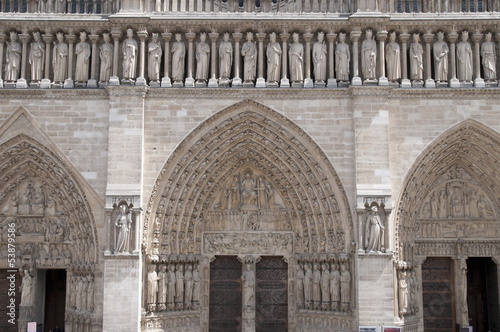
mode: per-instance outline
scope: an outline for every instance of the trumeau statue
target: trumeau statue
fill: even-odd
[[[29,272],[26,268],[23,272],[21,288],[21,299],[20,306],[22,307],[26,307],[33,306],[34,304],[34,294],[32,277]]]
[[[290,72],[291,82],[303,82],[304,79],[303,66],[304,57],[303,59],[304,49],[303,45],[299,41],[299,37],[298,33],[293,33],[293,42],[289,46],[289,52]]]
[[[275,83],[280,81],[280,77],[281,57],[282,52],[280,44],[276,40],[276,35],[274,32],[270,34],[270,41],[267,46],[267,52],[266,50],[267,60],[267,79],[268,83]]]
[[[172,77],[173,81],[178,82],[183,82],[184,78],[184,69],[185,49],[185,45],[182,41],[182,36],[179,32],[175,36],[176,41],[172,45],[171,51],[172,55]]]
[[[247,263],[242,277],[243,281],[243,307],[254,307],[255,303],[255,275],[251,263]]]
[[[244,82],[252,82],[255,80],[256,76],[257,49],[254,41],[253,40],[253,32],[247,32],[247,41],[242,45],[241,53],[244,58]]]
[[[379,215],[377,206],[372,206],[369,212],[366,220],[365,241],[365,247],[367,253],[376,252],[382,252],[384,245],[384,227],[380,215]]]
[[[163,52],[159,41],[158,40],[158,36],[157,32],[152,34],[152,39],[149,43],[148,48],[148,76],[151,81],[159,81],[160,77],[160,69],[161,59]]]
[[[40,32],[36,31],[33,34],[34,41],[31,43],[31,47],[28,60],[31,66],[31,82],[39,82],[43,79],[43,75],[45,48],[45,44],[41,40]]]
[[[397,82],[401,77],[400,47],[396,40],[396,33],[392,32],[389,36],[389,42],[386,46],[386,59],[387,75],[387,79],[391,82]]]
[[[420,38],[418,33],[413,34],[413,35],[413,42],[410,46],[409,52],[410,62],[410,79],[416,81],[423,81],[423,47],[419,42]]]
[[[405,271],[400,271],[399,274],[399,283],[398,287],[399,295],[398,301],[399,299],[399,315],[402,316],[406,314],[407,314],[409,305],[409,292],[407,278],[407,272]]]
[[[496,61],[495,44],[491,41],[492,37],[491,31],[485,34],[485,40],[482,44],[481,49],[482,63],[483,65],[484,79],[488,81],[495,81],[497,77],[496,76]]]
[[[372,30],[368,29],[365,33],[366,39],[362,42],[361,51],[362,68],[363,76],[365,80],[375,80],[376,78],[377,53],[377,49],[375,40],[373,40],[373,35]]]
[[[56,34],[57,42],[56,44],[54,41],[54,45],[52,62],[54,74],[54,83],[63,83],[67,77],[67,69],[68,45],[64,41],[64,34],[60,32]]]
[[[448,57],[449,49],[447,44],[444,40],[444,33],[441,31],[437,33],[437,38],[438,40],[434,43],[433,48],[434,65],[435,73],[435,78],[436,82],[448,82]]]
[[[137,41],[133,39],[133,29],[127,29],[127,38],[123,41],[122,45],[123,63],[122,61],[123,71],[123,79],[128,80],[134,80],[136,77],[136,72],[137,56],[138,46]]]
[[[231,74],[231,70],[233,59],[233,48],[231,43],[229,40],[229,33],[225,32],[223,37],[223,41],[221,41],[219,48],[219,59],[220,67],[219,65],[220,75],[220,80],[227,82],[229,79]]]
[[[469,35],[468,31],[463,31],[461,35],[461,41],[457,45],[457,77],[459,81],[464,82],[472,82],[473,60],[473,52],[470,44],[468,41]]]
[[[119,204],[120,213],[115,220],[115,224],[117,232],[117,238],[116,243],[115,252],[119,253],[124,252],[130,252],[130,231],[132,222],[131,213],[125,203]]]
[[[318,32],[317,38],[317,42],[313,45],[312,56],[314,67],[314,74],[316,82],[325,82],[326,78],[327,53],[327,47],[324,41],[324,32]]]
[[[350,61],[350,53],[349,46],[345,43],[346,37],[346,33],[339,33],[339,42],[337,45],[335,53],[336,57],[336,76],[337,80],[342,81],[349,81],[350,67],[349,69]]]
[[[21,59],[22,47],[18,40],[18,35],[16,31],[11,31],[10,36],[11,42],[6,42],[7,46],[6,53],[5,80],[15,82],[19,78],[20,68]]]
[[[210,51],[210,47],[206,41],[206,33],[200,33],[200,41],[196,47],[196,59],[197,63],[196,70],[196,78],[197,82],[202,83],[206,82],[208,78],[209,64]]]
[[[87,34],[83,30],[80,34],[80,42],[75,46],[76,61],[75,80],[78,82],[84,82],[88,81],[89,69],[91,50],[90,45],[86,42]]]
[[[100,58],[101,62],[100,67],[100,73],[99,82],[109,82],[112,70],[113,61],[114,47],[110,42],[110,33],[103,33],[103,38],[104,42],[100,48]]]

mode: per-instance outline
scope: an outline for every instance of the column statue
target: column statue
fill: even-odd
[[[486,81],[495,81],[497,77],[496,76],[496,61],[495,44],[491,41],[492,37],[491,31],[485,34],[485,40],[481,47],[482,64],[483,64],[484,77]]]
[[[304,291],[305,305],[306,309],[312,309],[313,287],[313,272],[312,272],[310,264],[305,264],[304,286]]]
[[[247,263],[242,277],[243,281],[243,307],[253,307],[255,304],[255,276],[254,272],[252,268],[253,263]]]
[[[299,37],[298,33],[293,33],[293,42],[289,46],[289,52],[290,71],[290,75],[292,82],[303,82],[304,78],[303,61],[304,63],[304,49],[303,45],[299,41]]]
[[[161,58],[163,53],[160,42],[158,40],[158,36],[157,32],[152,34],[152,39],[149,43],[148,48],[148,76],[151,81],[160,81],[160,70]]]
[[[14,31],[10,31],[10,37],[11,41],[5,43],[7,44],[6,53],[5,77],[5,81],[15,82],[19,77],[20,70],[21,66],[21,59],[22,47],[18,40],[18,34]]]
[[[329,309],[330,297],[330,273],[328,263],[323,263],[322,265],[321,280],[321,296],[322,304],[321,302],[322,307],[320,308],[324,311],[326,311]]]
[[[280,81],[280,76],[281,56],[282,52],[280,44],[276,40],[276,35],[274,32],[270,34],[270,42],[268,43],[266,52],[267,58],[267,79],[268,83],[275,84]]]
[[[297,293],[297,305],[298,309],[303,309],[304,307],[304,274],[303,265],[299,263],[297,267],[296,281]]]
[[[253,40],[253,32],[247,32],[247,41],[242,45],[241,53],[244,58],[244,82],[251,82],[255,81],[256,75],[257,50],[256,44]]]
[[[317,38],[317,42],[313,46],[312,56],[313,60],[315,81],[319,83],[322,83],[326,81],[326,76],[327,54],[327,46],[324,40],[324,32],[318,32]]]
[[[193,270],[193,297],[192,301],[193,305],[193,309],[198,309],[200,305],[201,295],[201,278],[199,270],[199,265],[195,263]]]
[[[345,81],[343,82],[349,81],[350,67],[350,53],[349,46],[345,43],[346,37],[346,33],[339,33],[339,42],[337,45],[335,53],[336,57],[335,61],[336,63],[336,77],[338,81]]]
[[[196,73],[196,78],[197,82],[201,83],[205,83],[208,78],[209,65],[210,47],[205,41],[206,39],[206,34],[201,32],[200,37],[200,41],[197,45],[195,54],[197,62]]]
[[[22,281],[20,291],[21,289],[21,299],[20,306],[28,307],[34,305],[34,297],[33,284],[32,277],[27,269],[26,268],[23,272]]]
[[[99,81],[105,83],[109,82],[112,71],[113,60],[114,48],[113,44],[110,43],[110,33],[103,33],[103,37],[104,43],[100,47],[100,61],[101,59]]]
[[[68,53],[68,45],[64,41],[64,34],[60,32],[56,34],[57,42],[58,43],[54,42],[54,46],[53,53],[52,62],[54,74],[54,83],[63,83],[67,77],[67,67],[68,59],[67,61]]]
[[[231,71],[233,59],[233,48],[231,43],[229,40],[229,33],[225,32],[223,37],[223,41],[220,43],[219,52],[219,59],[220,67],[219,65],[220,75],[220,80],[227,82],[229,82]]]
[[[120,212],[115,221],[115,225],[117,229],[118,236],[116,241],[115,252],[120,253],[124,252],[128,253],[130,250],[130,232],[132,221],[131,214],[126,204],[122,202],[119,207]]]
[[[175,304],[176,310],[182,310],[183,308],[184,296],[184,279],[183,266],[182,264],[178,264],[176,270],[175,277],[176,275],[176,289]]]
[[[369,212],[366,221],[365,240],[366,253],[381,252],[383,248],[384,244],[384,227],[381,220],[377,207],[373,206]]]
[[[136,71],[137,59],[138,45],[137,41],[133,39],[133,29],[127,29],[127,38],[123,41],[122,45],[123,63],[122,61],[123,73],[123,80],[134,80],[136,77]]]
[[[166,308],[167,286],[167,266],[163,264],[160,268],[160,272],[158,272],[158,298],[159,310],[165,310]]]
[[[410,46],[409,55],[410,53],[410,79],[416,81],[423,81],[423,47],[419,42],[420,38],[418,33],[413,33],[413,42]]]
[[[158,276],[156,270],[155,265],[150,265],[148,274],[147,279],[147,297],[148,311],[154,311],[156,308],[157,297],[158,287]]]
[[[460,82],[472,82],[473,64],[473,54],[471,46],[468,41],[469,35],[468,31],[463,31],[461,35],[461,42],[458,43],[457,48],[457,77]]]
[[[28,60],[31,66],[31,82],[40,82],[43,78],[43,73],[45,57],[45,44],[41,40],[40,32],[36,31],[33,34],[34,41],[31,43],[31,47]]]
[[[169,311],[174,310],[175,297],[176,287],[176,282],[175,265],[173,264],[169,266],[169,269],[167,277],[168,287],[166,304],[167,302],[167,308]]]
[[[435,78],[436,82],[448,82],[448,57],[449,49],[447,44],[444,40],[444,34],[441,30],[437,34],[437,38],[438,40],[434,43],[433,48],[434,65],[435,73]]]
[[[89,73],[89,61],[91,54],[91,50],[90,45],[86,42],[87,36],[86,32],[83,30],[80,34],[80,42],[75,46],[76,61],[75,78],[76,82],[87,82]]]
[[[401,70],[400,51],[400,47],[396,40],[396,33],[392,32],[389,36],[389,42],[386,46],[386,55],[387,75],[387,79],[391,82],[397,82],[401,77]]]
[[[399,299],[399,314],[401,317],[405,315],[406,314],[408,310],[409,300],[409,296],[408,283],[406,279],[407,275],[406,271],[400,271],[399,276],[399,282],[398,286],[399,296],[398,301]]]
[[[342,309],[343,311],[347,311],[349,310],[350,298],[350,286],[351,278],[350,273],[347,269],[347,268],[346,264],[341,264],[341,273],[340,277],[341,293]]]
[[[460,295],[461,309],[462,307],[461,314],[461,327],[467,327],[469,324],[467,296],[467,263],[466,259],[462,258],[460,260],[460,270],[461,274],[460,287],[461,294]]]
[[[193,265],[189,264],[186,266],[186,270],[184,274],[184,289],[185,293],[184,304],[184,310],[188,310],[192,308],[193,290],[193,277],[192,266]]]
[[[375,80],[376,78],[377,51],[377,48],[375,40],[373,40],[373,35],[372,30],[368,29],[365,33],[366,39],[362,42],[361,51],[362,68],[363,76],[365,80]]]
[[[338,269],[338,265],[333,263],[331,264],[330,279],[330,288],[331,310],[333,311],[337,311],[338,309],[338,305],[340,301],[340,273]]]
[[[320,309],[321,299],[321,272],[319,269],[319,265],[318,263],[314,263],[313,268],[313,308],[316,310]]]
[[[174,82],[182,82],[184,79],[184,67],[185,53],[186,51],[184,42],[182,42],[182,36],[179,32],[175,36],[176,41],[172,45],[171,51],[172,55],[172,78]]]

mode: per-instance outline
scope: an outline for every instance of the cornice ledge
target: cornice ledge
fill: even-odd
[[[350,86],[349,89],[350,93],[352,97],[365,96],[377,96],[388,97],[394,88],[389,86],[390,87],[372,86]]]
[[[111,98],[112,97],[130,96],[139,97],[145,98],[150,87],[123,86],[106,86],[105,89]]]
[[[107,99],[108,95],[106,91],[102,89],[0,89],[0,99],[90,99]]]
[[[393,89],[389,95],[389,99],[412,99],[424,97],[428,99],[498,99],[500,95],[500,88],[494,88],[441,88],[433,89],[419,88],[417,89]]]

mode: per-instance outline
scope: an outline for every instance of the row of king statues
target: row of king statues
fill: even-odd
[[[212,48],[207,41],[207,34],[186,33],[188,48],[181,33],[176,33],[174,42],[170,45],[171,33],[163,33],[165,45],[160,44],[158,33],[152,33],[146,48],[147,32],[139,32],[142,48],[136,40],[132,29],[128,29],[120,48],[118,34],[112,45],[109,33],[102,33],[102,43],[97,47],[100,36],[91,34],[92,45],[87,42],[88,36],[85,31],[80,31],[79,42],[73,47],[74,35],[56,34],[56,42],[51,34],[42,35],[37,31],[33,32],[27,61],[30,65],[30,87],[74,87],[73,82],[80,86],[94,87],[108,85],[131,84],[170,87],[193,87],[240,86],[275,87],[279,86],[312,87],[337,86],[337,82],[348,84],[362,78],[364,84],[390,84],[397,85],[409,82],[417,88],[430,80],[434,84],[447,84],[449,80],[480,86],[480,82],[497,83],[495,45],[492,41],[492,32],[487,32],[481,45],[482,33],[474,33],[474,48],[469,41],[469,31],[461,31],[461,41],[454,45],[455,39],[448,36],[453,50],[456,45],[456,52],[451,52],[443,32],[438,31],[434,42],[434,34],[424,34],[426,46],[425,52],[418,33],[412,34],[412,41],[407,49],[408,34],[399,35],[402,46],[397,41],[397,32],[384,32],[376,34],[378,45],[371,29],[365,30],[361,48],[357,49],[359,36],[351,38],[351,45],[347,45],[347,35],[341,31],[338,35],[331,33],[327,34],[329,45],[325,42],[325,32],[319,31],[311,48],[312,33],[307,35],[305,48],[298,33],[292,33],[292,41],[288,42],[288,33],[280,34],[282,43],[277,42],[277,35],[274,31],[268,35],[269,39],[264,52],[264,33],[257,33],[258,44],[254,39],[254,32],[246,32],[246,41],[239,47],[242,33],[233,33],[233,42],[226,31],[220,41],[217,33],[210,33]],[[10,31],[10,41],[6,42],[4,73],[5,87],[28,87],[23,60],[23,49],[27,51],[29,34],[21,34],[22,44],[17,31]],[[351,57],[351,50],[360,56],[362,73],[358,73],[358,59]],[[118,76],[118,59],[121,59],[121,81]],[[243,60],[242,73],[240,78],[240,56]],[[480,59],[482,64],[483,81],[479,67]],[[450,68],[449,62],[456,63],[456,68]],[[312,62],[313,74],[307,67]],[[99,74],[97,77],[97,61],[99,61]],[[50,81],[49,66],[53,69]],[[264,66],[268,72],[264,79]],[[390,40],[385,46],[386,35]],[[50,55],[50,43],[54,44]],[[282,60],[288,53],[288,61]],[[213,54],[218,42],[218,51]],[[430,77],[433,66],[434,76]],[[426,59],[434,59],[428,64]]]

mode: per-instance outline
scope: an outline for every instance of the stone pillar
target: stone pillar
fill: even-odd
[[[53,39],[53,35],[49,33],[42,35],[42,37],[45,43],[45,60],[44,77],[41,82],[40,84],[40,88],[50,88],[51,84],[50,77],[50,66],[52,57],[50,52]]]
[[[195,38],[196,34],[193,32],[189,32],[185,34],[188,41],[188,50],[187,57],[188,65],[187,76],[185,80],[185,87],[194,87],[195,79],[194,81],[193,74],[193,42]]]
[[[480,41],[482,40],[483,34],[478,32],[477,32],[472,35],[472,38],[474,42],[474,65],[475,73],[474,86],[480,88],[485,87],[485,83],[483,78],[481,78],[481,69],[480,48]]]
[[[145,45],[148,35],[147,30],[146,32],[145,28],[137,32],[137,34],[140,40],[140,57],[139,62],[140,60],[139,67],[139,76],[136,80],[136,86],[146,86],[147,82],[145,76],[145,67],[146,49]]]
[[[362,81],[360,77],[359,76],[359,39],[361,36],[361,31],[357,30],[353,31],[351,31],[350,36],[351,41],[352,39],[352,46],[353,52],[352,56],[353,70],[353,76],[351,84],[354,86],[360,86],[362,85]]]
[[[3,64],[4,45],[6,38],[6,36],[4,32],[0,32],[0,88],[3,88],[4,86],[2,77],[3,73],[3,71],[1,68]]]
[[[22,46],[21,68],[21,72],[20,77],[17,81],[16,84],[16,88],[26,88],[28,87],[26,77],[26,62],[27,44],[29,40],[30,39],[29,34],[25,33],[19,35],[19,39],[21,40]]]
[[[457,80],[456,69],[456,44],[455,44],[458,37],[458,35],[455,30],[451,32],[453,33],[448,34],[448,39],[450,43],[450,56],[451,54],[450,64],[449,68],[451,69],[451,78],[449,82],[449,87],[456,88],[460,87],[460,83],[458,79]]]
[[[500,47],[500,33],[498,33],[495,35],[495,39],[498,43],[498,47]],[[497,78],[499,77],[498,74],[498,72],[496,76]],[[499,87],[500,85],[500,79],[499,81]],[[499,273],[499,277],[500,279],[500,275]],[[3,46],[3,41],[2,44]],[[1,60],[0,62],[1,64]],[[0,77],[1,79],[1,75]],[[498,66],[497,67],[498,69]]]
[[[334,46],[334,42],[336,38],[337,34],[331,32],[326,35],[329,43],[328,60],[329,71],[328,72],[327,87],[332,88],[337,87],[337,82],[335,77],[335,73],[334,68],[335,70],[334,59],[335,51]]]
[[[314,87],[314,83],[311,77],[311,45],[310,43],[313,36],[313,34],[309,32],[306,32],[303,36],[306,43],[305,52],[305,74],[304,87],[309,88],[310,88]]]
[[[434,39],[434,34],[430,33],[427,33],[423,35],[423,38],[426,46],[425,53],[425,87],[428,88],[432,88],[436,87],[435,82],[432,77],[431,65],[432,61],[431,50],[431,44]]]
[[[389,84],[388,80],[385,74],[385,41],[387,37],[388,32],[384,30],[382,31],[377,32],[376,37],[379,43],[378,47],[379,51],[379,75],[378,84],[384,86]]]
[[[217,57],[216,55],[218,54],[217,49],[217,42],[219,34],[219,33],[215,32],[212,32],[208,34],[211,41],[211,65],[210,70],[211,68],[211,75],[208,83],[208,87],[219,87],[216,73],[217,71]]]
[[[113,65],[113,71],[109,81],[109,85],[120,85],[120,80],[118,76],[118,62],[120,50],[119,43],[122,36],[122,32],[118,30],[113,30],[111,33],[114,43]]]
[[[401,46],[402,64],[401,71],[402,69],[402,80],[401,87],[404,88],[410,88],[411,86],[411,82],[408,78],[408,71],[407,50],[407,43],[409,39],[410,35],[407,33],[401,33],[399,37],[402,44]]]
[[[170,42],[172,35],[173,34],[169,32],[168,32],[161,33],[165,43],[164,50],[164,75],[161,81],[161,87],[170,87],[172,86],[170,77],[169,76],[170,51]]]
[[[240,53],[240,41],[242,37],[242,33],[240,32],[233,32],[232,35],[235,43],[234,50],[234,76],[232,80],[232,87],[238,87],[242,86],[242,80],[240,76],[240,62],[241,58]]]
[[[68,48],[69,46],[68,55],[68,60],[67,73],[68,77],[65,81],[64,84],[64,88],[74,88],[74,83],[72,78],[73,68],[73,60],[74,48],[74,44],[76,37],[72,32],[69,32],[71,33],[66,35],[66,39],[68,42]]]
[[[238,257],[243,266],[242,277],[242,308],[242,331],[247,332],[255,332],[255,315],[256,307],[255,309],[256,299],[256,264],[260,259],[260,257],[247,255],[243,257],[241,256]]]
[[[256,87],[266,87],[266,84],[264,76],[264,49],[263,42],[266,35],[265,33],[261,32],[260,32],[256,34],[256,35],[258,42],[258,77],[256,83]]]
[[[467,257],[459,257],[453,257],[453,261],[455,280],[455,292],[456,314],[456,322],[461,326],[459,327],[465,328],[469,326],[468,317],[467,290]]]
[[[99,40],[99,35],[92,33],[92,34],[88,36],[91,41],[92,45],[91,64],[91,73],[90,78],[87,84],[88,89],[89,88],[97,88],[96,70],[97,64],[97,59],[98,55],[97,48],[97,43]]]
[[[282,77],[280,83],[280,87],[290,87],[290,83],[288,77],[287,78],[288,72],[288,61],[287,63],[288,58],[287,54],[288,46],[287,42],[289,38],[290,34],[286,31],[280,34],[280,36],[282,43],[283,54],[282,59]]]

